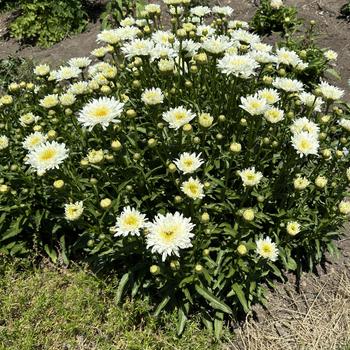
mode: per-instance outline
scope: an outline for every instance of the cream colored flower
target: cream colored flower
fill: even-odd
[[[269,237],[264,238],[266,239],[259,239],[256,243],[257,248],[256,249],[257,254],[263,258],[267,259],[273,262],[277,260],[279,253],[279,252],[276,246],[276,243],[272,242],[271,238]]]
[[[191,177],[186,181],[182,184],[181,188],[182,192],[186,194],[189,198],[196,200],[196,199],[200,199],[204,197],[203,184],[197,179]]]
[[[154,218],[153,222],[147,225],[149,232],[150,233],[146,236],[147,248],[151,248],[152,253],[158,253],[162,255],[162,260],[165,261],[167,257],[173,254],[180,256],[179,250],[188,248],[192,246],[191,240],[194,235],[192,231],[195,226],[189,218],[185,218],[182,214],[176,211],[174,215],[169,213],[165,215],[159,214]]]
[[[40,144],[28,153],[28,158],[26,163],[30,165],[37,170],[38,174],[44,174],[48,170],[56,168],[57,169],[62,162],[68,157],[68,151],[64,143],[57,143],[56,141],[48,142],[49,141]]]
[[[202,159],[200,158],[201,154],[192,153],[192,154],[185,152],[181,154],[179,158],[174,161],[174,162],[179,170],[181,171],[185,174],[193,173],[194,172],[204,163]]]
[[[65,204],[65,216],[66,220],[70,221],[74,221],[80,218],[84,210],[83,203],[82,201],[78,201],[74,203]]]
[[[296,190],[302,190],[306,188],[310,183],[308,179],[306,177],[298,176],[294,180],[294,186]]]
[[[116,225],[113,229],[115,233],[115,237],[120,236],[129,236],[127,235],[135,236],[133,235],[140,236],[140,231],[146,227],[147,220],[144,214],[142,214],[137,210],[128,206],[123,209],[123,211],[117,219]]]
[[[147,89],[142,93],[141,100],[147,105],[155,105],[162,104],[164,100],[164,95],[161,90],[160,88],[150,88],[152,89]]]
[[[350,202],[344,200],[339,203],[339,210],[341,214],[348,215],[350,214]]]
[[[296,221],[291,221],[287,223],[287,233],[292,236],[293,236],[297,235],[300,231],[301,225]]]
[[[187,110],[182,106],[178,106],[180,107],[172,108],[168,111],[163,113],[162,118],[169,123],[169,127],[177,130],[183,126],[184,125],[188,123],[193,119],[195,118],[195,116],[192,112],[191,110]]]
[[[261,179],[263,178],[263,174],[261,172],[257,171],[255,171],[255,167],[251,167],[238,172],[238,173],[241,178],[243,182],[243,185],[249,187],[254,186],[260,183]]]
[[[42,99],[41,99],[39,103],[40,105],[41,106],[47,109],[54,107],[59,103],[58,95],[56,94],[50,94],[52,95],[48,95]]]
[[[116,123],[120,122],[119,118],[123,111],[124,104],[117,100],[113,97],[110,98],[106,97],[101,97],[101,98],[90,101],[87,105],[86,104],[80,112],[78,117],[78,121],[85,127],[89,128],[90,132],[96,125],[101,125],[103,129],[106,129],[110,123]]]
[[[1,135],[0,138],[0,150],[3,150],[7,148],[9,144],[9,140],[7,136],[3,135]]]

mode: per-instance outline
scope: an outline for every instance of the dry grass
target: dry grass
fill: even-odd
[[[269,303],[269,309],[259,316],[259,321],[248,319],[243,326],[237,330],[237,339],[229,344],[225,349],[236,350],[329,350],[349,349],[350,339],[350,272],[344,264],[344,269],[335,271],[321,277],[308,275],[304,281],[301,292],[297,293],[291,285],[279,286],[274,293],[273,297]]]

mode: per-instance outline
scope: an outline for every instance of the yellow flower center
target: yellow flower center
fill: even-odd
[[[56,153],[57,153],[55,149],[49,148],[42,152],[39,158],[41,159],[39,160],[46,161],[50,160],[55,157]]]
[[[136,216],[132,215],[131,215],[125,218],[125,224],[129,226],[137,226],[138,224],[138,220]]]
[[[105,106],[98,106],[98,108],[97,106],[93,112],[93,116],[96,118],[102,118],[107,116],[109,112],[109,109]]]
[[[189,191],[194,194],[196,194],[198,191],[198,186],[195,184],[189,184],[188,187]]]
[[[168,242],[172,240],[173,240],[174,236],[176,235],[177,231],[175,226],[171,227],[168,227],[161,232],[161,236],[164,240]]]
[[[266,254],[270,254],[272,253],[272,249],[271,245],[268,244],[264,244],[262,248],[262,251]]]
[[[179,121],[184,119],[186,116],[187,115],[183,112],[176,112],[175,115],[175,119]]]
[[[193,164],[193,160],[192,159],[188,159],[184,161],[184,165],[188,167],[191,167]]]
[[[306,150],[310,148],[310,142],[307,140],[305,139],[301,141],[300,144],[300,148],[304,150]]]

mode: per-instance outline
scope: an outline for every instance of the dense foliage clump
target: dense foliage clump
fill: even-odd
[[[52,260],[87,257],[97,268],[116,271],[122,276],[117,291],[117,302],[128,291],[132,296],[147,295],[158,302],[157,315],[165,308],[176,308],[178,312],[178,333],[182,332],[191,311],[199,310],[204,323],[219,336],[225,316],[249,311],[252,304],[265,301],[263,283],[272,284],[275,277],[282,278],[285,271],[313,267],[324,260],[326,252],[334,253],[338,229],[350,214],[350,203],[345,199],[350,178],[348,151],[350,126],[349,109],[341,100],[344,92],[321,79],[304,83],[297,77],[310,66],[306,56],[298,51],[263,43],[259,36],[251,32],[246,22],[230,20],[233,10],[229,7],[190,7],[188,0],[163,0],[169,7],[171,30],[164,28],[159,5],[146,4],[141,18],[126,17],[119,28],[101,31],[97,39],[102,45],[91,53],[92,57],[73,58],[55,71],[45,64],[35,67],[36,82],[13,82],[8,87],[8,93],[1,97],[0,170],[1,177],[0,196],[2,207],[0,226],[0,252],[11,254],[46,251]],[[323,54],[328,65],[337,58],[335,52],[327,51]]]

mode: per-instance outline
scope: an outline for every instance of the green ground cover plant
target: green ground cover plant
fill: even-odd
[[[199,314],[203,323],[220,338],[225,320],[249,313],[254,302],[265,304],[265,290],[288,271],[300,272],[325,262],[326,251],[333,254],[337,251],[334,241],[340,236],[339,229],[350,213],[350,203],[346,200],[350,173],[348,157],[350,122],[348,105],[342,101],[343,91],[322,79],[303,82],[299,77],[310,65],[301,51],[267,44],[244,22],[230,19],[233,11],[230,7],[191,7],[188,0],[165,0],[172,28],[168,31],[163,25],[160,5],[148,4],[138,18],[129,17],[123,20],[118,28],[102,30],[97,39],[101,45],[87,57],[74,58],[56,70],[44,64],[34,68],[35,79],[24,83],[12,82],[1,97],[0,170],[0,198],[2,205],[0,220],[0,251],[9,256],[46,253],[54,262],[69,263],[69,259],[86,259],[95,269],[116,273],[120,278],[116,291],[116,303],[130,296],[150,299],[157,315],[166,310],[177,313],[177,334],[181,336],[191,315]],[[328,50],[325,54],[327,66],[336,59]]]
[[[60,0],[56,1],[44,0],[22,0],[19,7],[20,14],[10,25],[10,34],[18,40],[25,43],[36,44],[43,47],[48,47],[62,40],[70,34],[82,33],[87,25],[87,14],[84,8],[84,3],[80,0]]]

